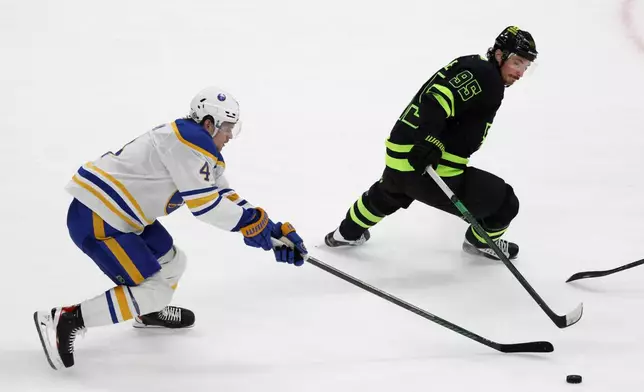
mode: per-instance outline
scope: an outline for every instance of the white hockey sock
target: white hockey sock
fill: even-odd
[[[175,245],[171,250],[161,257],[158,260],[162,268],[160,272],[161,275],[173,289],[176,289],[179,280],[185,271],[187,262],[187,259],[185,253]]]
[[[137,286],[117,286],[96,297],[85,301],[80,304],[86,328],[114,324],[129,320],[135,316],[158,311],[170,303],[178,282],[186,268],[186,255],[176,246],[160,258],[161,270]]]
[[[85,324],[87,328],[118,323],[132,319],[136,315],[146,314],[161,310],[171,302],[174,291],[163,276],[159,272],[137,286],[117,286],[96,297],[85,301],[80,304]]]
[[[80,304],[86,328],[113,324],[131,319],[138,313],[138,305],[128,286],[116,286],[103,294],[85,301]]]

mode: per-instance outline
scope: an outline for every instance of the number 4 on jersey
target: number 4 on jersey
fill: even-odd
[[[208,182],[210,181],[210,174],[211,176],[210,166],[208,162],[206,162],[202,167],[200,170],[200,175],[201,173],[204,177],[204,180]]]

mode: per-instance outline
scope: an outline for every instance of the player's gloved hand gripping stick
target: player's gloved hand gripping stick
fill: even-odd
[[[283,223],[279,222],[275,223],[269,219],[265,211],[261,207],[256,207],[251,218],[249,223],[242,227],[240,231],[244,237],[245,244],[249,246],[266,250],[273,250],[277,261],[300,266],[304,263],[303,255],[307,252],[302,239],[296,232],[294,227],[288,222]],[[286,237],[293,246],[276,246],[272,243],[272,239]]]

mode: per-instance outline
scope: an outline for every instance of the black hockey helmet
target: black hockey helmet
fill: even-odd
[[[509,26],[502,31],[496,38],[494,46],[488,51],[487,56],[490,61],[494,57],[494,53],[498,48],[503,52],[503,63],[512,54],[518,55],[530,61],[535,61],[538,54],[535,42],[532,36],[529,32],[520,29],[516,26]]]

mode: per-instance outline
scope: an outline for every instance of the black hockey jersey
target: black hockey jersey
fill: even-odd
[[[386,163],[388,167],[400,171],[410,171],[414,170],[405,157],[413,145],[430,135],[440,140],[446,148],[436,172],[443,177],[449,177],[461,174],[466,165],[471,154],[478,150],[485,139],[503,99],[505,86],[498,65],[478,55],[470,55],[457,58],[432,76],[418,92],[397,121],[386,143],[387,149]]]

